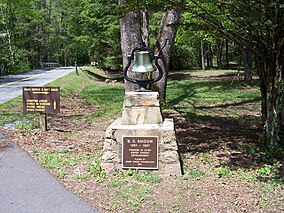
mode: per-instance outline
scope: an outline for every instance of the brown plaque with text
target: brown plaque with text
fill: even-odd
[[[148,136],[138,136],[134,137],[130,136],[125,136],[124,138],[123,136],[122,153],[122,168],[126,168],[147,169],[158,169],[158,137]]]
[[[58,87],[23,87],[23,112],[26,113],[34,112],[47,113],[51,113],[51,114],[60,112],[60,88]]]

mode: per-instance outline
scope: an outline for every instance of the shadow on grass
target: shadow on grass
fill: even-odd
[[[184,103],[188,103],[197,109],[201,109],[221,107],[225,108],[232,106],[240,106],[247,103],[260,101],[261,99],[257,93],[260,93],[257,89],[255,93],[250,94],[246,92],[246,87],[242,86],[238,83],[232,85],[228,80],[214,80],[210,81],[170,81],[168,84],[168,88],[167,93],[170,98],[167,102],[167,108],[176,108],[177,105]],[[219,102],[216,106],[216,104],[205,106],[197,106],[197,102],[202,103],[205,98],[207,102],[215,103]],[[226,100],[232,103],[219,104],[225,100]],[[242,90],[244,92],[238,92]]]
[[[201,81],[195,80],[185,81],[174,80],[169,82],[168,94],[170,98],[167,103],[167,107],[178,112],[179,117],[174,116],[175,120],[176,135],[179,146],[179,151],[181,155],[213,154],[218,160],[221,166],[228,167],[233,170],[242,169],[251,169],[256,171],[268,165],[273,165],[275,161],[282,163],[281,160],[270,157],[265,153],[262,141],[263,128],[259,114],[251,111],[261,100],[258,87],[245,87],[239,83],[231,84],[230,80],[222,80],[217,80]],[[276,175],[274,178],[276,183],[284,181]],[[270,178],[259,178],[260,181],[268,181]],[[179,79],[179,76],[174,76],[175,79]],[[185,77],[181,74],[181,80]],[[280,170],[277,174],[280,174]]]
[[[176,72],[168,75],[170,76],[168,78],[171,80],[182,80],[189,79],[191,78],[191,74],[190,73],[186,73]]]
[[[237,120],[235,119],[223,117],[199,116],[193,113],[187,113],[185,116],[186,119],[178,120],[175,124],[178,131],[177,136],[180,145],[180,149],[181,153],[191,152],[196,153],[215,151],[222,150],[228,148],[232,151],[239,151],[241,143],[249,144],[255,146],[255,148],[259,146],[256,141],[259,141],[259,134],[261,134],[261,129],[260,125],[255,124],[255,116],[246,116]]]
[[[232,103],[228,104],[219,104],[211,106],[201,106],[193,107],[196,109],[205,109],[220,108],[227,108],[235,106],[241,106],[245,104],[254,103],[252,102],[257,102],[261,101],[261,98],[259,97],[255,98],[254,98],[250,100],[248,100],[237,102]]]
[[[102,71],[100,70],[96,72],[91,71],[87,69],[79,69],[90,78],[94,78],[99,81],[105,81],[107,79],[115,80],[121,82],[123,82],[124,79],[122,75],[118,73],[110,73],[106,71]]]
[[[284,166],[281,167],[281,161],[283,165],[283,160],[269,157],[265,152],[261,141],[262,129],[260,119],[254,116],[249,115],[236,119],[224,117],[204,116],[198,116],[193,113],[189,113],[184,117],[187,119],[177,119],[175,123],[176,133],[180,155],[198,155],[205,156],[208,154],[214,154],[220,163],[220,167],[227,167],[231,170],[245,169],[250,170],[261,171],[271,165],[275,171],[267,176],[261,174],[257,177],[259,181],[266,182],[271,181],[283,184],[283,172]],[[278,161],[278,168],[273,166]]]
[[[224,74],[224,72],[223,71],[218,73],[215,72],[219,70],[184,70],[180,71],[174,71],[170,73],[169,72],[168,79],[172,80],[176,80],[195,79],[193,78],[199,79],[199,78],[211,80],[209,79],[224,79],[222,80],[229,79],[233,79],[237,76],[242,77],[240,73],[239,73],[235,70],[230,70],[230,72]]]

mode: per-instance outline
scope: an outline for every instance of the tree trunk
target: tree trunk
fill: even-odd
[[[283,61],[272,59],[275,57],[271,57],[267,56],[264,61],[262,57],[262,59],[257,59],[257,68],[259,73],[261,86],[261,92],[262,100],[261,104],[262,108],[262,116],[264,127],[264,135],[266,144],[270,149],[275,150],[282,144],[283,147],[284,143],[284,132],[283,128],[284,128],[281,124],[281,120],[283,108],[284,95],[283,80],[283,76],[280,75],[283,71]]]
[[[163,50],[161,55],[161,59],[159,60],[159,64],[164,72],[164,74],[161,80],[157,82],[154,86],[158,91],[160,96],[160,98],[162,105],[165,103],[166,95],[166,89],[168,73],[169,70],[172,51],[174,45],[174,41],[176,34],[177,31],[176,26],[173,26],[178,22],[180,18],[181,12],[175,9],[170,9],[165,12],[161,21],[160,29],[156,45],[157,50],[159,50],[164,44],[166,40],[167,39],[168,39],[168,43],[167,44]]]
[[[222,41],[219,41],[216,46],[217,52],[217,66],[220,70],[222,67],[222,47],[223,49],[222,45],[223,47]]]
[[[244,52],[244,81],[248,82],[252,81],[252,69],[253,59],[252,52],[248,50]]]
[[[209,69],[213,68],[213,55],[212,46],[209,44],[207,44],[207,54],[206,52],[207,60],[207,66]]]
[[[11,42],[11,34],[9,30],[7,28],[7,32],[6,30],[8,39],[8,44],[10,56],[11,62],[13,66],[14,64],[14,54]]]
[[[226,63],[226,67],[229,67],[229,43],[227,39],[225,42],[225,55],[226,59],[225,57]]]
[[[144,9],[141,11],[142,15],[142,39],[145,43],[147,47],[148,46],[150,45],[149,28],[149,15],[147,10],[145,9]]]
[[[202,70],[205,70],[205,62],[204,47],[204,43],[202,40],[200,46],[201,60],[201,64]]]
[[[141,18],[139,12],[137,12],[131,11],[125,15],[120,21],[120,25],[121,45],[123,61],[123,68],[124,70],[128,63],[128,58],[127,56],[131,53],[134,48],[139,46],[139,44],[142,40],[141,25]],[[137,85],[127,81],[125,81],[125,91],[132,91],[138,89]],[[136,79],[140,76],[132,72],[129,72],[129,76]],[[124,0],[119,0],[119,4],[120,6],[124,6]]]

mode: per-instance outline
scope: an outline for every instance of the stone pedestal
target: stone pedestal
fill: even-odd
[[[159,101],[158,92],[126,92],[124,99],[124,105],[122,115],[122,125],[127,125],[148,124],[159,124],[163,123],[163,121],[161,113]]]
[[[152,169],[162,176],[181,176],[181,170],[177,144],[175,134],[173,119],[162,119],[158,96],[158,92],[130,92],[125,94],[124,105],[122,116],[115,121],[107,128],[106,133],[103,151],[102,162],[102,168],[108,173],[115,172],[123,169],[122,166],[122,146],[124,137],[156,137],[158,142],[158,169]]]

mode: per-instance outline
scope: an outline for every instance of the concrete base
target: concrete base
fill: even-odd
[[[160,124],[144,124],[128,125],[122,124],[122,120],[123,119],[119,118],[115,121],[107,128],[103,151],[102,162],[102,167],[106,173],[116,172],[117,171],[122,170],[122,141],[123,137],[127,136],[138,137],[143,136],[141,137],[153,136],[158,137],[158,170],[153,170],[162,176],[181,176],[181,169],[178,151],[178,148],[175,135],[174,124],[172,119],[166,119]]]

